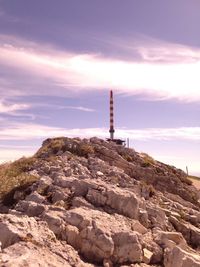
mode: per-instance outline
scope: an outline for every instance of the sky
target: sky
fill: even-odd
[[[154,0],[149,1],[143,0],[41,0],[28,1],[24,0],[0,0],[0,162],[10,161],[20,157],[34,154],[46,138],[60,136],[77,137],[86,137],[97,136],[104,139],[109,137],[109,91],[113,90],[114,94],[115,132],[115,138],[130,139],[130,146],[139,152],[146,152],[158,160],[185,170],[187,165],[190,174],[200,175],[200,102],[200,29],[200,0],[170,0],[166,1]]]

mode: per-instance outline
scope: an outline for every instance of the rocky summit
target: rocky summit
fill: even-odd
[[[0,266],[8,267],[45,266],[101,267],[129,266],[142,267],[153,266],[176,267],[200,267],[200,193],[192,184],[183,171],[157,161],[145,153],[139,153],[131,149],[96,138],[86,139],[60,137],[62,138],[47,139],[37,153],[32,158],[23,158],[13,163],[1,166],[2,179],[0,189]]]

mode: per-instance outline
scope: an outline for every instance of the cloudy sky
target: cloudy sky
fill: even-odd
[[[115,106],[115,118],[116,138],[130,138],[130,145],[138,151],[148,153],[157,159],[183,169],[188,166],[190,174],[200,174],[200,103],[200,29],[200,0],[170,0],[166,1],[154,0],[149,1],[143,0],[58,0],[36,0],[32,1],[22,0],[0,0],[0,161],[3,162],[34,153],[39,147],[45,138],[57,136],[98,136],[104,138],[108,137],[109,119],[109,89],[114,90]]]

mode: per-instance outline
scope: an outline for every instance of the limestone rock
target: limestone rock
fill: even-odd
[[[186,222],[182,221],[180,221],[174,217],[170,217],[170,221],[174,226],[177,231],[181,232],[188,243],[192,245],[192,246],[196,248],[200,246],[200,229]]]
[[[46,223],[42,222],[38,222],[33,218],[31,218],[27,216],[17,216],[9,214],[4,214],[6,215],[0,215],[0,241],[2,245],[2,248],[5,248],[11,245],[20,241],[32,240],[33,238],[34,242],[42,244],[50,242],[51,240],[55,240],[55,236],[54,236],[53,232],[50,231],[47,226]]]
[[[93,264],[85,263],[81,260],[77,252],[71,247],[67,245],[55,243],[52,247],[42,246],[44,247],[38,247],[38,245],[31,242],[20,242],[12,245],[2,251],[0,262],[0,265],[6,267],[17,267],[15,266],[25,267],[29,266],[32,267],[41,266],[48,267],[46,266],[53,267],[65,266],[68,267],[74,266],[81,267],[95,267]]]
[[[148,264],[148,262],[149,264],[153,255],[153,253],[147,249],[145,247],[143,250],[143,262]]]
[[[56,266],[85,267],[162,267],[181,267],[200,266],[200,192],[191,185],[184,172],[155,160],[146,154],[96,138],[86,139],[64,137],[60,138],[47,139],[31,161],[31,165],[26,174],[36,176],[38,180],[27,186],[25,190],[18,189],[18,182],[10,193],[0,200],[0,266],[10,267],[21,266],[37,266],[52,267]]]
[[[131,231],[131,225],[121,224],[120,221],[116,221],[114,217],[106,215],[96,210],[91,211],[85,208],[77,208],[70,211],[66,214],[66,219],[67,223],[72,225],[76,227],[79,231],[75,230],[76,238],[72,238],[71,245],[76,247],[78,243],[79,248],[84,255],[88,258],[96,258],[96,260],[102,260],[105,258],[111,258],[114,262],[118,262],[122,263],[128,261],[133,262],[141,260],[142,256],[142,251],[141,246],[138,239],[138,233]],[[71,231],[67,238],[68,243],[71,239]],[[126,229],[129,231],[124,231]]]
[[[39,216],[40,215],[44,212],[46,207],[44,206],[46,205],[35,203],[37,202],[27,201],[23,200],[25,201],[20,201],[16,206],[16,210],[22,212],[31,217]]]
[[[41,195],[36,191],[27,196],[25,200],[27,201],[31,201],[36,203],[41,204],[45,202],[45,197],[44,197]]]
[[[185,251],[179,247],[175,246],[172,250],[168,249],[165,251],[164,262],[164,266],[167,267],[181,266],[182,267],[200,267],[200,255],[195,255],[194,253],[190,253]]]
[[[132,223],[132,230],[137,232],[141,234],[146,234],[148,230],[148,229],[143,226],[139,221],[135,220],[133,220]]]
[[[86,197],[93,204],[102,206],[102,205],[106,206],[106,205],[110,207],[120,214],[122,214],[131,218],[138,218],[139,208],[139,200],[135,194],[134,193],[123,190],[123,191],[118,188],[113,189],[109,189],[106,187],[99,187],[101,188],[94,189],[90,189]]]
[[[186,248],[187,246],[186,240],[183,237],[181,233],[177,232],[166,232],[158,230],[154,232],[154,240],[160,245],[165,248],[172,248],[176,246],[183,247],[181,248]]]
[[[129,233],[131,232],[118,232],[120,233],[116,233],[113,237],[113,239],[115,246],[113,254],[113,257],[115,262],[124,263],[129,262],[133,263],[136,262],[140,262],[142,259],[142,248],[139,242],[138,236],[135,232]]]

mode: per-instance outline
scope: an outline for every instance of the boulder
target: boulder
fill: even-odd
[[[55,240],[55,236],[52,231],[50,231],[45,222],[37,222],[34,218],[26,216],[27,215],[21,216],[17,216],[9,214],[1,215],[0,213],[0,241],[2,245],[2,248],[5,248],[20,241],[34,240],[35,244],[36,243],[42,244],[50,242],[53,240]]]
[[[173,225],[177,231],[181,232],[184,237],[188,243],[192,245],[192,247],[197,248],[200,246],[200,229],[194,226],[187,222],[178,220],[174,217],[170,217],[170,221]]]
[[[150,250],[149,250],[145,248],[143,250],[143,259],[142,260],[143,262],[148,264],[148,262],[149,264],[152,258],[153,254]]]
[[[86,199],[93,204],[99,206],[108,206],[115,210],[117,213],[122,214],[131,218],[138,218],[139,208],[140,202],[136,195],[132,192],[131,192],[117,188],[109,188],[106,186],[102,186],[95,189],[90,189],[88,190],[88,194],[86,195]]]
[[[16,208],[16,211],[19,211],[31,217],[35,217],[39,216],[45,211],[46,207],[44,204],[39,204],[35,202],[23,200],[23,201],[18,202],[18,203],[15,208]]]
[[[140,243],[139,244],[138,234],[135,232],[129,233],[131,232],[120,232],[113,235],[114,246],[114,250],[113,255],[114,262],[120,263],[124,263],[128,262],[132,263],[141,261],[143,257],[142,247]]]
[[[132,230],[137,232],[141,234],[146,234],[148,231],[148,229],[142,225],[139,221],[135,220],[133,220],[131,224],[131,226]]]
[[[41,266],[48,267],[46,266],[57,267],[62,266],[69,267],[73,266],[80,267],[95,267],[93,264],[85,263],[81,260],[77,252],[73,248],[66,244],[60,244],[56,242],[51,246],[39,246],[31,242],[20,242],[12,245],[2,251],[0,262],[0,265],[6,267],[17,267],[15,266],[25,267],[29,266],[32,267]]]
[[[172,248],[176,246],[183,247],[181,248],[186,248],[187,246],[187,245],[186,241],[181,233],[177,232],[165,232],[160,230],[156,230],[155,232],[154,230],[154,239],[161,247],[166,248]]]
[[[77,138],[63,138],[46,139],[43,146],[30,162],[26,159],[22,159],[20,167],[24,171],[28,169],[26,178],[35,173],[38,179],[24,190],[18,189],[18,179],[10,178],[12,182],[16,182],[15,187],[10,193],[6,195],[6,199],[13,198],[12,206],[8,206],[2,197],[0,204],[0,222],[0,266],[12,267],[17,266],[42,266],[111,267],[146,267],[150,266],[181,267],[199,266],[200,222],[200,207],[195,189],[188,183],[186,175],[180,170],[157,161],[146,154],[142,154],[114,143],[94,138],[90,140]]]
[[[140,237],[140,242],[143,248],[147,250],[148,257],[146,258],[149,258],[151,264],[161,264],[163,259],[163,250],[160,245],[157,244],[154,240],[154,238],[151,231],[149,231],[141,236]],[[147,262],[147,259],[143,259],[143,261]],[[152,255],[150,254],[152,253]],[[148,252],[149,251],[151,252]],[[144,255],[144,252],[143,253]],[[150,256],[151,255],[151,258]]]
[[[173,267],[177,266],[184,267],[200,267],[200,255],[196,255],[195,253],[188,252],[184,250],[177,246],[176,246],[171,249],[167,249],[165,250],[164,259],[164,267]]]
[[[166,229],[167,223],[167,218],[164,211],[158,206],[153,206],[148,205],[147,207],[148,219],[150,220],[152,228],[153,227],[159,227],[164,230]]]
[[[43,212],[42,219],[46,222],[47,222],[49,228],[56,236],[60,238],[65,230],[64,217],[64,210],[57,210],[59,211],[54,210],[50,210],[44,213]]]
[[[36,190],[35,192],[33,192],[29,195],[27,196],[25,200],[28,201],[34,202],[40,204],[45,203],[46,200],[44,196],[40,195]]]
[[[96,210],[90,210],[86,208],[76,208],[67,212],[65,218],[66,222],[71,225],[77,228],[69,228],[71,229],[69,233],[66,230],[67,241],[73,246],[78,246],[78,248],[85,257],[90,260],[95,258],[95,260],[100,262],[105,258],[109,259],[110,258],[113,262],[124,263],[128,261],[134,263],[142,260],[142,248],[139,241],[139,234],[131,230],[131,223],[125,223],[122,216],[118,215],[117,221],[115,217]]]

